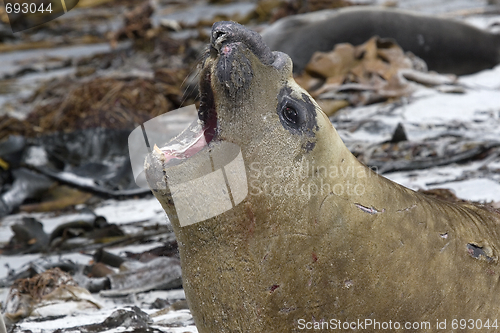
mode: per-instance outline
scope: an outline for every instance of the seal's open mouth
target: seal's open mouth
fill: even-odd
[[[198,119],[192,123],[183,131],[169,142],[162,148],[155,147],[155,151],[164,155],[165,159],[165,163],[169,163],[172,165],[179,163],[188,158],[196,154],[209,144],[216,135],[217,125],[217,115],[215,107],[214,96],[211,87],[211,76],[209,70],[202,71],[199,90],[201,95],[200,102],[200,106],[198,112]]]

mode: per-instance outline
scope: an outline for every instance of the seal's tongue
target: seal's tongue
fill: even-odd
[[[155,151],[164,155],[165,159],[165,163],[169,163],[172,160],[182,160],[192,156],[208,145],[205,133],[207,130],[198,119],[196,120],[177,136],[160,149],[155,144]]]

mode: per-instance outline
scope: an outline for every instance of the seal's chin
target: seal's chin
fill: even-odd
[[[200,103],[200,107],[198,111],[198,119],[191,124],[177,136],[161,148],[155,147],[155,152],[163,155],[164,165],[167,167],[178,164],[191,157],[209,145],[216,135],[217,127],[217,114],[215,106],[214,97],[211,87],[211,78],[210,71],[207,70],[202,73],[203,77],[200,81],[200,90],[201,96]]]

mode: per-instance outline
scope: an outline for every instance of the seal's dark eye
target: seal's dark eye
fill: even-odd
[[[297,110],[291,106],[287,105],[284,106],[282,113],[283,111],[283,116],[285,119],[287,121],[293,124],[298,125],[299,121],[299,116]]]
[[[305,114],[307,111],[301,103],[294,99],[287,96],[283,98],[280,104],[277,109],[281,120],[284,126],[291,128],[298,129],[302,127],[306,118]]]
[[[314,104],[306,93],[302,93],[300,97],[296,93],[292,95],[292,88],[285,86],[279,93],[277,97],[278,101],[276,111],[279,117],[282,126],[293,134],[301,135],[305,134],[310,137],[314,136],[313,130],[317,129],[316,118],[316,108]]]

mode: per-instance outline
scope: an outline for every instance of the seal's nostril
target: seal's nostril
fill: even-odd
[[[253,53],[257,56],[262,63],[269,65],[273,63],[274,57],[268,47],[263,43],[262,38],[257,32],[249,30],[238,23],[222,21],[214,23],[211,35],[211,45],[213,49],[220,52],[223,44],[236,43],[242,43]]]
[[[211,43],[212,45],[215,49],[220,50],[222,44],[227,38],[227,33],[224,31],[219,30],[215,30],[212,34],[212,38]]]
[[[220,31],[216,31],[214,34],[214,39],[217,40],[225,34],[225,32]]]

